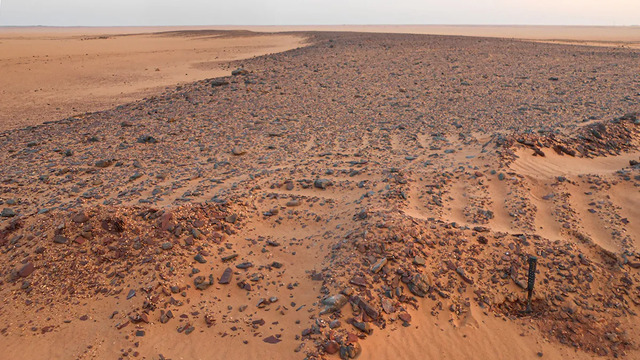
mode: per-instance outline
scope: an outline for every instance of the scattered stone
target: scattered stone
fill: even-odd
[[[271,335],[263,339],[263,340],[265,343],[274,344],[281,342],[281,340],[275,336]]]
[[[321,316],[323,314],[335,312],[341,309],[348,301],[347,297],[341,294],[337,294],[332,296],[331,296],[324,299],[320,302],[326,307],[320,312]]]
[[[198,253],[193,259],[199,263],[203,264],[207,262],[207,261],[202,254]]]
[[[232,154],[236,156],[240,156],[246,154],[246,150],[243,149],[237,146],[232,148]]]
[[[32,264],[34,263],[29,262],[22,266],[18,271],[18,275],[23,278],[24,278],[32,274],[35,269],[35,266]]]
[[[426,276],[422,274],[415,274],[408,285],[409,290],[415,295],[421,297],[425,297],[429,291],[431,286]]]
[[[0,216],[3,217],[12,217],[16,216],[16,214],[14,210],[10,208],[4,208],[1,213]]]
[[[230,268],[226,268],[223,273],[219,280],[219,284],[229,284],[231,280],[232,274],[232,269]]]
[[[371,271],[374,273],[378,273],[387,263],[387,258],[385,257],[386,258],[382,258],[379,260],[372,266]]]
[[[326,179],[316,179],[314,182],[314,187],[325,190],[328,186],[332,185],[332,183],[330,180]]]

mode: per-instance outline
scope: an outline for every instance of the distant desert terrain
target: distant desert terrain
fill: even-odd
[[[241,28],[3,29],[0,36],[2,115],[0,146],[0,347],[8,359],[404,359],[640,359],[640,79],[637,28],[397,27],[255,28],[253,33]],[[529,261],[538,261],[528,310]]]
[[[229,75],[228,62],[291,49],[304,45],[304,37],[289,35],[250,34],[242,31],[220,33],[215,31],[202,34],[166,33],[127,33],[128,28],[95,30],[65,29],[42,31],[37,29],[17,31],[0,30],[0,97],[0,130],[30,126],[91,111],[102,110],[160,92],[167,86],[220,76]]]
[[[160,92],[167,86],[231,74],[227,62],[297,48],[306,44],[304,32],[321,31],[429,34],[508,38],[568,44],[617,47],[640,48],[640,27],[517,26],[372,25],[368,26],[232,26],[186,27],[138,27],[92,28],[8,27],[0,28],[0,94],[3,100],[0,104],[0,130],[24,127],[92,111],[102,110]]]

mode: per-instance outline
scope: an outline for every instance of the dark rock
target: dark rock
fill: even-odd
[[[154,144],[158,142],[159,141],[152,136],[150,135],[141,135],[137,140],[138,143],[149,144]]]
[[[282,341],[278,338],[272,335],[272,336],[267,337],[262,340],[266,343],[273,344],[275,344],[280,342]]]
[[[408,285],[409,290],[415,295],[420,297],[424,297],[430,289],[430,285],[428,280],[426,276],[422,274],[415,274]]]
[[[16,214],[14,210],[10,208],[4,208],[0,214],[1,217],[12,217],[16,216]]]
[[[72,217],[72,220],[73,222],[81,224],[86,222],[90,219],[89,218],[85,213],[81,212],[76,214]]]
[[[332,183],[330,180],[326,179],[316,179],[314,182],[314,187],[321,189],[325,189],[329,186],[333,184]]]
[[[373,329],[369,323],[363,322],[355,322],[354,321],[353,326],[364,333],[368,335],[371,335],[373,331]]]
[[[387,263],[387,258],[385,257],[379,260],[372,266],[371,271],[374,273],[378,273]]]
[[[132,289],[131,289],[128,294],[126,298],[128,300],[132,298],[136,295],[136,291]]]
[[[105,159],[101,160],[100,160],[95,163],[95,166],[101,168],[105,168],[110,166],[113,164],[113,160]]]
[[[340,357],[342,360],[353,359],[357,358],[360,354],[362,350],[360,344],[356,342],[350,344],[344,345],[340,347]]]
[[[232,269],[230,268],[226,268],[223,273],[219,280],[219,284],[227,284],[231,281],[232,273]]]
[[[210,82],[210,83],[212,87],[218,87],[226,85],[230,84],[229,83],[227,80],[219,79],[215,79]]]
[[[326,307],[319,313],[322,314],[331,313],[340,310],[348,301],[347,297],[341,294],[337,294],[326,298],[320,302]]]
[[[53,242],[59,244],[64,244],[68,242],[69,240],[68,238],[61,235],[57,235],[53,237]]]
[[[232,75],[235,76],[245,75],[249,74],[249,71],[245,69],[241,68],[239,68],[232,71]]]

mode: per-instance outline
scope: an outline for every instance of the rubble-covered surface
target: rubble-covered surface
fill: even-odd
[[[542,336],[558,354],[570,356],[636,356],[639,339],[633,333],[639,299],[638,206],[640,195],[637,51],[547,44],[495,39],[390,34],[314,33],[309,47],[243,61],[231,77],[182,85],[156,96],[109,110],[0,134],[0,209],[0,294],[0,340],[11,354],[20,351],[20,340],[79,339],[70,347],[44,347],[50,356],[82,358],[199,358],[213,350],[223,358],[242,352],[267,358],[376,358],[368,339],[416,323],[464,320],[472,309],[480,309],[482,318],[499,317],[511,326]],[[525,314],[527,259],[537,255],[538,265],[532,312]],[[575,160],[597,160],[598,167],[562,167]],[[25,352],[38,358],[38,346]]]

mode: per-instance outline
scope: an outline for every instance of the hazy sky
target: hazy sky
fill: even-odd
[[[640,0],[0,0],[0,25],[63,25],[72,26],[173,25],[269,25],[334,24],[530,24],[553,25],[640,25]]]

